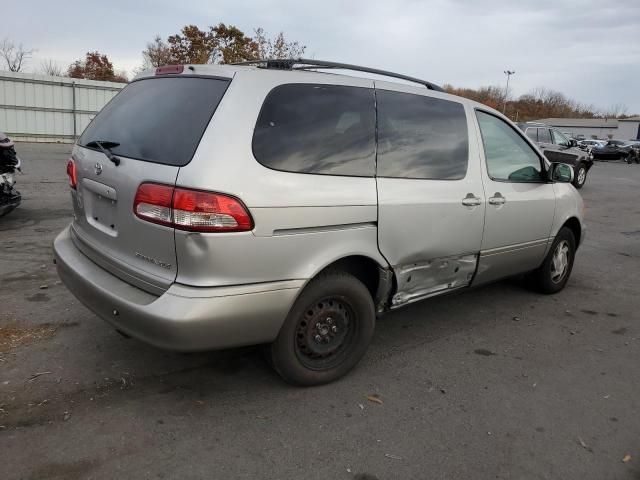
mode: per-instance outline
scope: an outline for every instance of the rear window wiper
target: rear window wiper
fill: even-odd
[[[94,140],[86,144],[87,147],[98,147],[112,163],[113,162],[117,167],[120,163],[120,159],[112,153],[111,149],[120,145],[121,144],[117,142],[98,140]]]

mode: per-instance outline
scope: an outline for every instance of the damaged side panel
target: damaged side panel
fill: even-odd
[[[476,271],[478,260],[478,254],[469,254],[458,256],[442,257],[427,261],[396,266],[394,269],[397,283],[397,290],[392,299],[391,308],[397,307],[440,293],[469,285]]]

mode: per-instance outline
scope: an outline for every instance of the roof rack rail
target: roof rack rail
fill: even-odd
[[[299,58],[293,59],[267,59],[247,61],[232,64],[235,65],[256,65],[261,68],[285,70],[333,69],[340,69],[364,72],[384,76],[396,78],[416,83],[423,85],[429,89],[443,92],[444,90],[439,86],[428,81],[405,75],[388,71],[350,64],[310,59]]]

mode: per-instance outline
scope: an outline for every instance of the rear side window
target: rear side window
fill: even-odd
[[[111,142],[120,144],[110,149],[117,155],[167,165],[184,166],[190,161],[210,120],[225,92],[230,81],[211,78],[185,77],[156,77],[133,82],[126,87],[110,102],[101,111],[87,127],[78,141],[80,145],[85,146],[94,141]]]
[[[536,142],[538,141],[537,132],[538,129],[534,128],[527,128],[525,134],[526,132],[527,137],[531,139],[532,141]]]
[[[538,138],[540,143],[552,143],[550,133],[548,128],[539,128],[538,131]]]
[[[385,177],[449,180],[462,179],[466,175],[468,160],[468,137],[466,116],[463,105],[459,103],[425,96],[381,90],[377,90],[378,124],[378,176]]]
[[[373,176],[375,172],[375,99],[373,89],[355,87],[313,84],[288,84],[277,87],[271,91],[265,100],[256,125],[253,138],[253,150],[255,158],[266,167],[289,172],[353,176]]]

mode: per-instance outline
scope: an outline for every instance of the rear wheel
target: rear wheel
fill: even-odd
[[[531,279],[535,288],[541,292],[547,294],[553,294],[562,290],[565,286],[571,274],[575,256],[575,238],[572,231],[568,227],[563,227],[558,233],[544,261],[540,267],[531,274]]]
[[[324,384],[340,378],[353,368],[363,356],[372,338],[375,326],[375,313],[374,304],[370,294],[364,284],[350,274],[339,272],[330,272],[317,277],[308,284],[294,304],[276,340],[270,347],[270,363],[283,379],[291,384],[305,386]]]
[[[577,189],[581,189],[583,187],[587,177],[587,169],[584,163],[579,163],[575,170],[575,176],[573,184]]]

